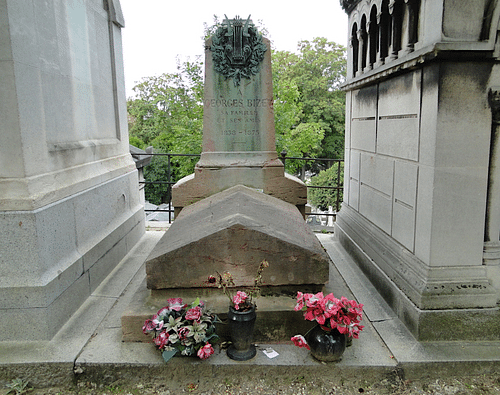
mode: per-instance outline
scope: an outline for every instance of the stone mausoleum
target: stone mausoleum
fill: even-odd
[[[348,15],[349,37],[347,80],[343,88],[347,93],[344,203],[337,220],[335,234],[415,336],[420,340],[498,339],[500,328],[499,300],[500,295],[500,180],[498,126],[500,119],[500,77],[498,32],[500,16],[500,6],[496,0],[342,0],[341,4]]]
[[[136,167],[129,153],[127,121],[121,42],[121,29],[124,25],[119,0],[86,0],[44,1],[0,0],[0,340],[49,340],[60,329],[141,237],[145,232],[143,207],[140,202]]]

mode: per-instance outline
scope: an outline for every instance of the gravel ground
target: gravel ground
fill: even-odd
[[[419,394],[452,395],[481,394],[500,394],[500,372],[492,376],[481,376],[425,380],[403,381],[396,376],[392,378],[387,378],[377,383],[365,386],[359,383],[353,384],[346,383],[341,385],[325,379],[320,382],[307,382],[302,378],[298,378],[291,382],[277,378],[272,384],[267,380],[255,380],[248,382],[236,379],[231,382],[227,380],[221,383],[211,382],[176,385],[174,389],[159,380],[147,383],[104,386],[89,382],[80,382],[73,388],[31,389],[24,393],[32,395],[60,394],[91,395],[134,394],[154,395],[172,395],[188,393],[202,395],[228,394],[239,395],[247,394],[272,395],[278,394],[283,395],[322,395],[333,394],[337,395],[366,394],[398,394],[402,395]],[[5,394],[7,390],[0,390],[1,395]]]

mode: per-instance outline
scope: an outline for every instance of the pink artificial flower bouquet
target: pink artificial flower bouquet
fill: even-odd
[[[144,334],[152,334],[154,343],[158,349],[162,352],[162,356],[166,362],[176,354],[188,356],[196,355],[201,359],[206,359],[215,352],[210,341],[215,341],[219,338],[215,332],[215,325],[216,317],[206,311],[204,302],[198,298],[189,305],[183,303],[182,298],[172,298],[167,300],[167,306],[163,307],[155,314],[151,318],[146,320],[142,329]]]
[[[309,321],[315,321],[320,325],[323,330],[328,331],[335,329],[349,337],[357,339],[360,331],[365,327],[360,324],[362,317],[362,312],[363,304],[359,304],[355,301],[342,297],[338,299],[334,297],[333,293],[324,296],[322,292],[315,294],[304,294],[298,291],[297,298],[297,303],[294,309],[296,311],[304,311],[304,318]],[[292,342],[297,346],[309,349],[306,339],[301,335],[297,335],[291,338]]]
[[[230,289],[236,286],[235,285],[232,275],[228,272],[221,274],[217,272],[217,276],[210,275],[208,279],[208,284],[214,284],[218,286],[218,288],[223,288],[223,292],[227,295],[230,301],[231,305],[235,310],[244,311],[251,309],[254,304],[253,299],[260,296],[260,288],[262,284],[262,272],[265,268],[269,267],[269,263],[264,259],[260,264],[257,273],[257,275],[254,281],[254,285],[250,290],[244,291],[236,291],[235,293]]]

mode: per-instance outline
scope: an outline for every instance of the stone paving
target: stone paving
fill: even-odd
[[[111,388],[125,388],[133,393],[177,393],[188,392],[188,385],[198,385],[197,393],[269,393],[258,390],[259,386],[274,388],[295,388],[296,392],[284,392],[280,390],[275,393],[322,393],[307,387],[312,385],[335,387],[337,392],[348,388],[369,391],[376,387],[381,391],[392,390],[407,391],[411,382],[423,383],[418,390],[424,391],[423,385],[433,385],[440,379],[461,376],[490,379],[491,388],[498,384],[498,373],[500,366],[500,341],[468,342],[420,342],[416,341],[330,234],[316,234],[336,265],[331,271],[327,291],[356,299],[365,305],[365,329],[339,362],[326,364],[315,361],[306,350],[295,347],[289,342],[258,345],[259,352],[255,358],[246,362],[236,362],[228,359],[224,351],[219,351],[207,361],[190,358],[175,358],[166,364],[150,343],[125,343],[121,341],[121,316],[139,287],[143,284],[145,275],[144,262],[152,248],[163,234],[161,230],[147,232],[140,242],[118,266],[51,341],[37,342],[0,342],[0,389],[16,378],[28,379],[35,388],[70,388],[100,393]],[[280,354],[271,360],[261,351],[269,346]],[[216,392],[222,389],[230,392]]]

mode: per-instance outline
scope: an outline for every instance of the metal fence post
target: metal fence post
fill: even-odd
[[[285,149],[283,149],[280,154],[281,156],[281,160],[283,164],[283,165],[285,169],[285,164],[287,152]]]

